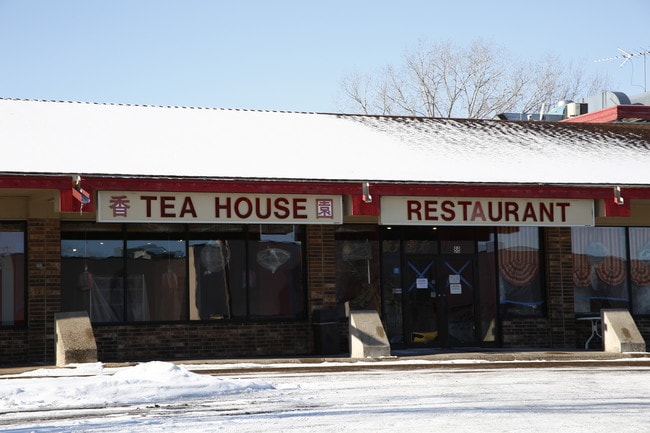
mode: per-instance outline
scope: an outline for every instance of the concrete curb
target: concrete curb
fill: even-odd
[[[587,351],[498,351],[470,352],[454,351],[395,351],[393,356],[378,358],[350,358],[347,354],[326,357],[316,356],[277,358],[200,359],[186,360],[163,360],[186,366],[189,370],[203,374],[252,374],[262,372],[312,372],[368,370],[381,369],[407,370],[424,369],[486,369],[511,368],[597,367],[650,367],[650,352],[630,353],[618,353]],[[0,377],[22,374],[28,376],[30,371],[41,369],[70,368],[51,365],[31,365],[0,368]],[[105,368],[115,368],[131,366],[139,362],[107,363],[103,364]]]

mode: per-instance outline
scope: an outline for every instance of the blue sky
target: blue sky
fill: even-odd
[[[638,56],[620,68],[620,59],[597,63],[593,60],[619,55],[618,47],[633,52],[650,51],[650,0],[547,0],[543,2],[466,0],[447,1],[415,0],[407,2],[372,0],[283,1],[211,0],[0,0],[0,97],[13,98],[274,110],[338,112],[342,77],[354,71],[373,72],[387,64],[399,64],[405,50],[415,48],[420,41],[451,42],[464,46],[477,39],[487,40],[507,50],[513,61],[536,60],[550,53],[587,71],[608,76],[613,89],[633,95],[644,91],[644,56]],[[650,55],[646,60],[650,75]]]

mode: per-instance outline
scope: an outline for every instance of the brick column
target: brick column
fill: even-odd
[[[336,291],[336,259],[335,230],[333,226],[307,225],[307,272],[308,278],[307,285],[310,308],[311,312],[316,309],[333,308],[337,306]]]
[[[27,304],[28,350],[27,358],[29,362],[52,364],[55,360],[54,325],[54,314],[60,311],[61,299],[60,235],[60,221],[55,219],[29,219],[27,225],[27,252],[28,262],[27,291],[28,295]]]
[[[576,342],[576,324],[574,310],[573,265],[571,242],[571,228],[565,227],[561,228],[545,228],[546,268],[547,294],[549,302],[549,323],[551,330],[551,347],[575,348]]]

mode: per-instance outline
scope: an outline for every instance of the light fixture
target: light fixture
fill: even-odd
[[[615,186],[614,189],[614,196],[613,200],[615,204],[620,205],[624,205],[624,199],[621,195],[621,191],[620,186]]]
[[[362,185],[362,200],[366,203],[372,203],[372,196],[370,195],[369,188],[369,183],[367,182],[363,182]]]
[[[83,213],[83,206],[91,202],[90,193],[89,193],[81,187],[81,175],[76,175],[72,177],[72,195],[80,204],[80,213]]]

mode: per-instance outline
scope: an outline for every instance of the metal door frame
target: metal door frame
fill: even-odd
[[[435,291],[434,307],[436,311],[435,316],[438,334],[435,340],[428,342],[416,342],[413,338],[413,333],[418,331],[413,326],[411,315],[413,314],[413,303],[410,299],[403,304],[402,314],[403,328],[403,340],[409,347],[451,347],[449,328],[449,307],[447,298],[450,294],[448,281],[444,281],[442,275],[450,275],[442,269],[448,260],[461,259],[472,265],[472,279],[471,283],[472,297],[472,322],[473,328],[472,341],[464,343],[460,346],[480,346],[479,330],[480,320],[480,310],[477,306],[479,295],[478,291],[477,258],[476,254],[406,254],[402,252],[401,262],[403,267],[409,266],[414,273],[416,277],[422,278],[429,270],[432,265],[435,270],[435,286],[428,280],[428,290]],[[410,263],[409,257],[426,257],[430,262],[425,269],[418,269]],[[408,273],[405,269],[402,273],[402,286],[407,289],[404,293],[409,293],[413,290],[419,290],[415,287],[416,281],[407,281]],[[464,270],[451,269],[451,272],[461,272]]]

